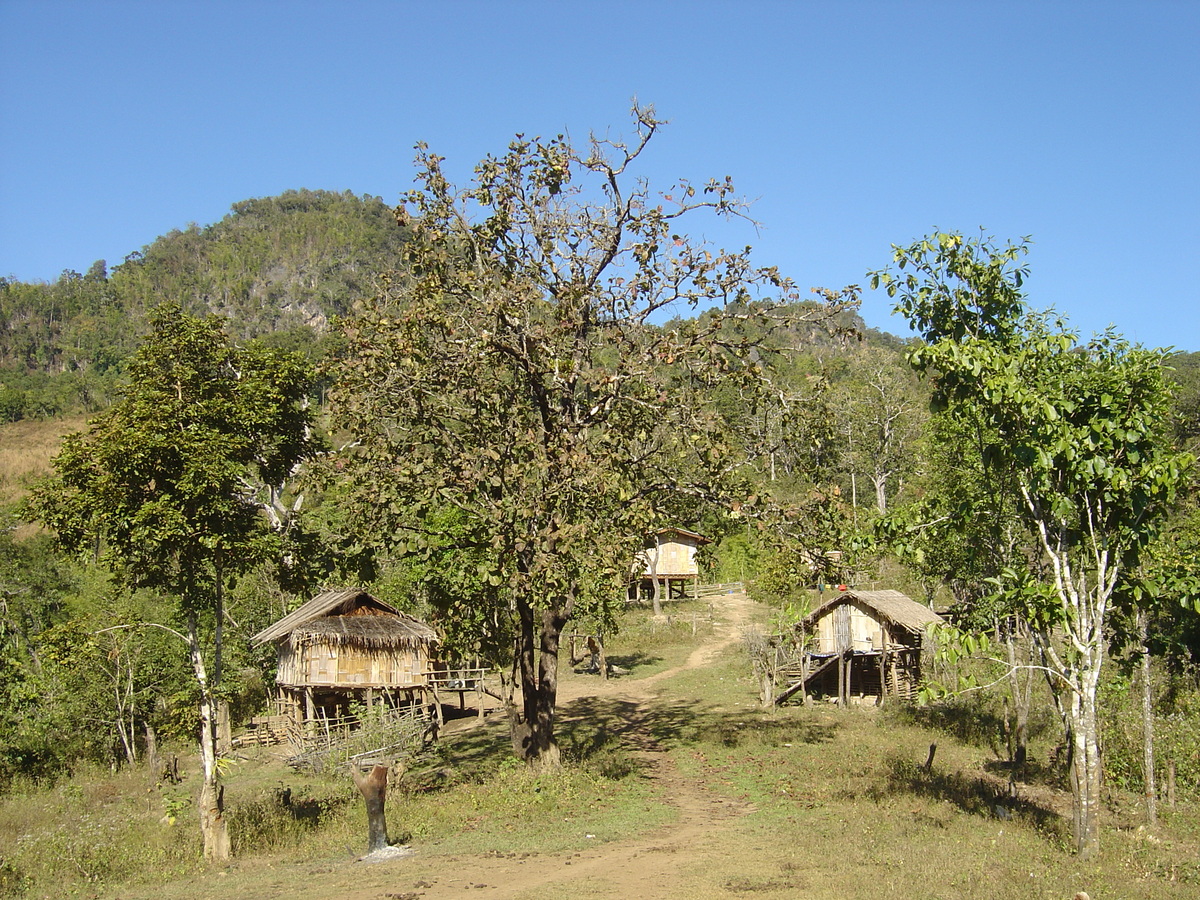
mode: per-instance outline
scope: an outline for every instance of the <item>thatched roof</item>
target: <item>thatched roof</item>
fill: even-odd
[[[698,544],[707,544],[712,543],[712,540],[696,532],[681,528],[675,527],[668,527],[657,530],[653,536],[662,537],[672,535],[677,535],[684,538],[688,538]]]
[[[802,623],[804,627],[810,627],[839,604],[854,602],[873,611],[878,619],[897,625],[911,632],[921,632],[928,624],[944,622],[941,616],[898,591],[892,590],[878,590],[874,591],[848,590],[837,594],[809,614]]]
[[[302,626],[292,632],[293,641],[297,644],[312,643],[326,643],[340,646],[351,645],[369,649],[411,648],[438,642],[437,634],[429,626],[408,615],[402,614],[398,617],[378,615],[358,616],[327,616]]]
[[[374,649],[409,647],[439,642],[438,636],[432,627],[359,589],[327,590],[251,638],[257,644],[280,640],[289,636],[297,643],[327,642],[339,645],[351,644]]]

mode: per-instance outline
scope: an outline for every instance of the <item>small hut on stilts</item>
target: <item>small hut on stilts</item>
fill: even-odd
[[[710,544],[711,540],[695,532],[679,528],[665,528],[647,536],[643,548],[636,558],[629,590],[629,600],[651,599],[655,601],[686,598],[689,585],[694,590],[699,583],[699,567],[696,556],[702,546]]]
[[[921,657],[925,634],[930,625],[945,621],[937,613],[895,590],[864,591],[851,589],[839,592],[808,615],[797,625],[803,648],[799,676],[775,700],[781,702],[798,693],[822,695],[834,699],[842,706],[850,704],[852,697],[874,697],[880,704],[888,697],[910,698],[919,686],[921,675]]]
[[[327,590],[251,638],[255,644],[276,643],[278,655],[277,676],[279,713],[300,729],[319,720],[345,719],[352,703],[418,709],[434,702],[435,657],[440,641],[436,631],[428,625],[359,589]]]

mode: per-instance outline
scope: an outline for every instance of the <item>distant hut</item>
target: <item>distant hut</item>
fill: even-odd
[[[854,695],[881,698],[888,696],[910,697],[919,685],[922,649],[926,630],[932,624],[944,621],[938,614],[895,590],[846,590],[839,592],[808,615],[798,626],[805,640],[802,686],[804,691],[838,698],[844,705]]]
[[[280,692],[280,711],[298,725],[324,717],[330,719],[345,716],[352,701],[372,705],[378,701],[394,707],[429,703],[435,655],[440,640],[432,627],[359,589],[327,590],[251,638],[257,644],[275,642],[278,654],[276,681]]]
[[[696,586],[699,582],[699,568],[696,558],[697,552],[701,546],[711,543],[711,540],[697,533],[679,528],[666,528],[647,536],[643,548],[638,555],[634,567],[634,576],[630,588],[630,596],[635,599],[655,596],[657,587],[660,598],[668,599],[686,596],[688,585]]]

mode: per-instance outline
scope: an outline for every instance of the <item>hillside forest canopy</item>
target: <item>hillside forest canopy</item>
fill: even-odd
[[[918,336],[904,340],[863,326],[855,286],[805,292],[745,248],[729,251],[699,240],[707,216],[753,224],[729,178],[650,187],[638,169],[662,125],[651,109],[636,107],[626,139],[517,138],[502,154],[480,161],[468,186],[451,185],[435,152],[418,147],[416,185],[393,210],[377,197],[304,190],[236,203],[220,223],[170,232],[110,268],[104,260],[48,283],[0,282],[0,428],[89,417],[91,423],[64,443],[44,481],[0,473],[5,526],[0,543],[0,786],[62,778],[84,760],[132,766],[160,740],[199,740],[205,762],[205,850],[224,857],[220,765],[212,750],[219,707],[236,723],[266,708],[276,658],[248,638],[330,585],[361,585],[382,600],[436,624],[452,657],[481,658],[503,673],[513,754],[540,771],[562,766],[555,726],[560,653],[568,626],[610,636],[622,627],[631,559],[647,533],[680,526],[713,539],[702,560],[709,581],[746,581],[784,632],[815,604],[820,584],[892,586],[955,615],[937,642],[942,674],[925,695],[934,705],[1004,695],[1014,780],[1023,776],[1032,680],[1045,678],[1065,751],[1047,764],[1073,796],[1075,849],[1097,853],[1101,771],[1154,796],[1153,735],[1188,792],[1200,785],[1200,760],[1184,751],[1200,709],[1200,632],[1196,604],[1200,522],[1192,457],[1200,437],[1200,355],[1133,347],[1114,332],[1085,339],[1026,299],[1029,245],[946,231],[897,247],[869,278],[892,296]],[[1107,693],[1137,683],[1146,738],[1136,746],[1105,745]]]

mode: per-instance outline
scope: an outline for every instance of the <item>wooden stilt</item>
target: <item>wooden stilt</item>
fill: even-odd
[[[843,707],[846,705],[846,682],[845,655],[843,653],[839,655],[838,662],[838,704]]]
[[[879,705],[882,706],[885,701],[887,693],[887,668],[888,638],[886,625],[881,624],[881,652],[879,661],[880,673],[880,690]]]
[[[803,705],[807,707],[811,705],[810,693],[807,690],[807,683],[809,675],[809,655],[807,650],[801,650],[801,692]]]

